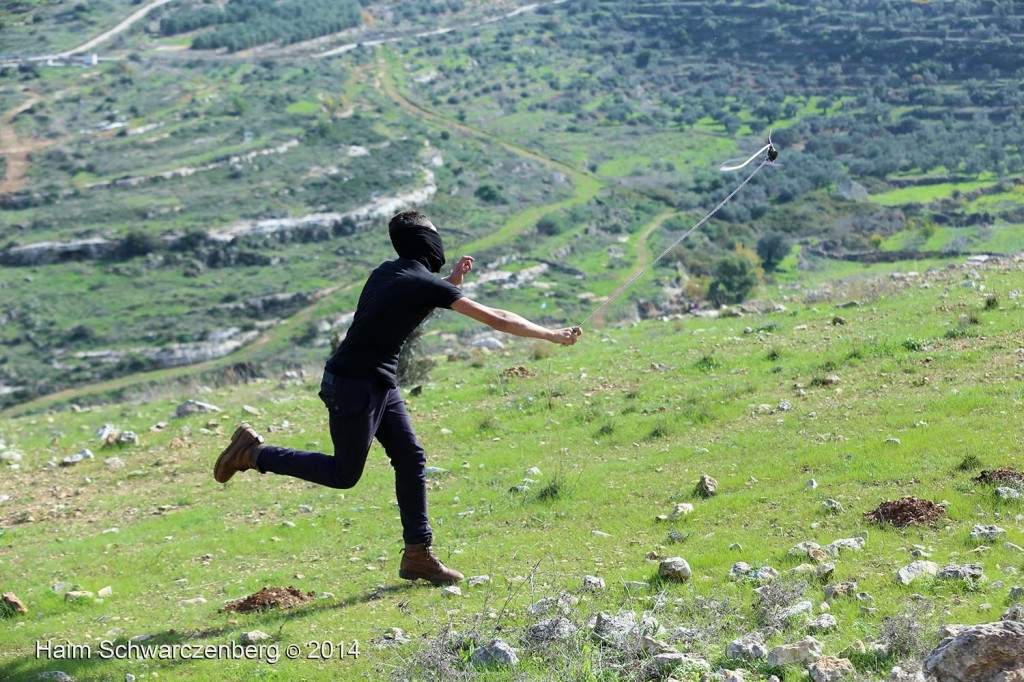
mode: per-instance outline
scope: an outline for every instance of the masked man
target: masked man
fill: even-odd
[[[445,279],[437,276],[446,261],[441,238],[428,216],[414,210],[396,214],[389,223],[389,235],[399,258],[383,263],[372,272],[363,288],[351,327],[334,355],[327,361],[319,395],[327,408],[334,456],[269,445],[249,426],[240,426],[215,464],[214,479],[224,484],[237,472],[251,469],[290,476],[334,488],[351,489],[360,479],[373,438],[379,440],[394,469],[405,548],[398,575],[407,580],[425,579],[436,585],[460,582],[464,575],[443,565],[431,549],[433,535],[427,512],[425,453],[415,434],[396,382],[399,354],[406,339],[435,308],[449,308],[508,334],[545,340],[566,346],[574,344],[581,333],[579,328],[546,329],[508,311],[488,307],[466,298],[458,288],[475,259],[464,255]]]

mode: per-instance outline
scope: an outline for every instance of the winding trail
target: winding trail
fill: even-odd
[[[174,0],[155,0],[140,8],[128,16],[112,28],[82,44],[78,46],[52,56],[58,58],[65,58],[89,50],[126,30],[153,10]]]
[[[446,117],[413,102],[401,93],[395,82],[393,74],[397,67],[394,55],[386,48],[382,48],[383,55],[378,59],[378,83],[380,90],[402,108],[415,117],[451,131],[457,131],[499,146],[511,153],[542,164],[567,176],[572,182],[576,191],[574,197],[554,203],[526,209],[513,215],[495,232],[462,246],[464,252],[489,248],[513,238],[532,228],[541,217],[554,211],[584,203],[595,197],[605,185],[597,178],[568,165],[507,141],[492,134]]]

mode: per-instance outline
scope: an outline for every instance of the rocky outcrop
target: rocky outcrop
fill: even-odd
[[[12,247],[0,253],[0,264],[6,265],[23,266],[43,265],[71,261],[98,259],[110,254],[119,246],[119,241],[98,237],[64,242],[48,241]]]
[[[935,682],[1012,682],[1024,680],[1024,623],[1012,621],[1001,621],[994,623],[977,625],[963,629],[958,635],[944,639],[925,659],[924,674]]]

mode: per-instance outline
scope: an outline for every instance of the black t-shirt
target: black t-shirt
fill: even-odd
[[[410,259],[401,258],[383,263],[372,272],[362,290],[351,327],[338,349],[326,364],[326,370],[335,375],[358,379],[372,379],[393,387],[397,386],[396,376],[400,351],[406,339],[434,308],[448,308],[463,295],[459,288],[429,272],[423,264]]]

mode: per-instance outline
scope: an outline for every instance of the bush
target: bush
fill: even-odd
[[[762,263],[765,270],[768,271],[774,270],[778,265],[789,253],[792,247],[792,243],[785,235],[775,232],[769,232],[761,237],[756,244],[756,252]]]
[[[133,230],[123,239],[117,251],[121,257],[126,259],[144,255],[157,250],[160,246],[160,242],[159,238],[152,234],[141,231]]]
[[[749,248],[738,246],[735,251],[719,260],[714,269],[707,297],[710,302],[716,306],[739,303],[746,299],[749,294],[760,285],[763,279],[763,272],[757,261],[757,257]]]
[[[427,355],[422,339],[424,325],[420,324],[410,335],[403,346],[399,356],[397,375],[397,381],[400,386],[406,386],[423,383],[429,378],[429,372],[436,366],[436,361]]]

